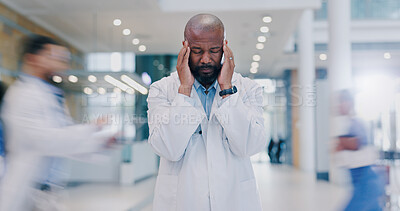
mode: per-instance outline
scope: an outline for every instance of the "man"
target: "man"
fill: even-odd
[[[69,61],[69,53],[67,49],[48,37],[35,35],[26,39],[24,43],[22,57],[23,64],[22,68],[23,72],[17,80],[8,90],[4,99],[1,116],[4,123],[7,154],[7,168],[5,176],[1,182],[0,199],[0,211],[58,210],[59,206],[55,201],[54,192],[62,187],[61,178],[65,171],[60,160],[55,158],[99,151],[105,148],[112,141],[113,134],[107,133],[98,126],[94,125],[74,125],[65,106],[63,92],[51,84],[51,79],[53,75],[67,69]]]
[[[256,211],[261,210],[260,200],[254,175],[249,157],[263,150],[266,145],[262,105],[262,89],[254,82],[234,72],[234,55],[224,39],[224,25],[216,16],[208,14],[200,14],[191,18],[185,28],[183,46],[178,56],[177,71],[170,76],[162,79],[151,86],[148,98],[148,111],[150,135],[149,142],[157,154],[161,157],[159,173],[155,190],[154,211],[197,211],[205,211],[209,210],[222,211],[228,210],[233,211]],[[223,53],[225,58],[221,64]]]

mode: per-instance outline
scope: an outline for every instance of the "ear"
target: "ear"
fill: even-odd
[[[27,53],[29,54],[24,55],[23,58],[24,63],[30,64],[35,61],[36,57],[35,59],[35,55],[31,54]]]

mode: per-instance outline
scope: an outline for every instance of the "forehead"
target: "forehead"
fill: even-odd
[[[50,44],[46,44],[45,47],[46,50],[58,52],[68,52],[68,49],[66,47],[58,45]]]
[[[218,46],[223,44],[223,34],[222,30],[207,31],[199,30],[190,30],[187,38],[191,46],[196,45],[218,45]]]

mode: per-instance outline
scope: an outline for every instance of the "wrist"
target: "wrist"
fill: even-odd
[[[181,84],[178,90],[178,93],[183,94],[190,97],[190,95],[192,87],[191,85],[185,85]]]
[[[226,83],[228,84],[220,84],[220,86],[221,90],[230,89],[232,88],[232,84],[230,83]]]

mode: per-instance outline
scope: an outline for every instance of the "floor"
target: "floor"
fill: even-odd
[[[322,210],[327,211],[339,211],[347,199],[349,194],[349,189],[325,182],[316,182],[313,174],[301,172],[290,167],[281,165],[272,165],[264,162],[262,163],[254,163],[254,169],[259,188],[264,210],[285,211],[293,210],[318,211]],[[155,178],[151,178],[132,186],[119,186],[111,184],[88,184],[68,189],[66,193],[67,199],[65,202],[67,210],[80,211],[152,211],[152,205],[151,207]]]

